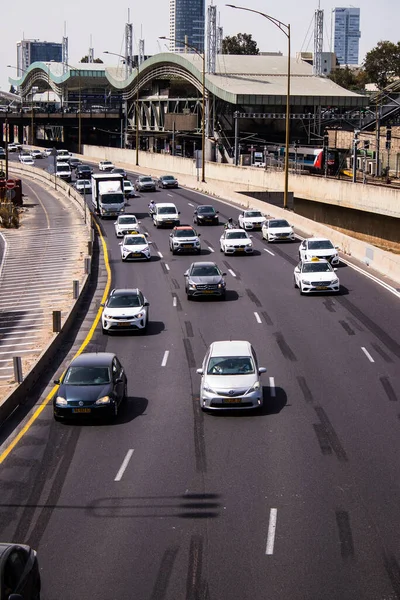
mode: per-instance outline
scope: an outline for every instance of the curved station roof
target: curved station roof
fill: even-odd
[[[126,78],[125,67],[108,67],[103,64],[93,63],[80,63],[66,67],[61,63],[46,63],[38,62],[31,64],[20,79],[9,79],[11,84],[20,87],[22,95],[26,95],[33,85],[43,89],[51,88],[60,95],[64,90],[111,87],[120,92],[126,100],[136,96],[138,83],[140,88],[154,79],[183,79],[202,92],[203,56],[190,53],[172,53],[168,52],[155,55],[145,61]],[[215,74],[205,73],[205,87],[208,92],[226,102],[234,105],[269,106],[286,105],[287,75],[288,57],[276,56],[217,55]],[[331,105],[352,107],[368,105],[368,98],[340,87],[328,78],[313,75],[311,66],[303,61],[291,58],[290,63],[291,72],[290,81],[290,104],[301,106]]]

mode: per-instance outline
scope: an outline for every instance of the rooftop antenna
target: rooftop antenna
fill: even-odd
[[[207,67],[208,73],[215,74],[216,68],[217,40],[217,26],[216,22],[217,18],[217,8],[215,4],[214,6],[211,0],[211,5],[208,6],[207,13]]]
[[[130,20],[130,11],[128,7],[128,21],[125,26],[125,60],[126,76],[126,80],[131,75],[132,71],[132,66],[133,44],[133,26]]]
[[[66,21],[64,21],[64,35],[62,39],[62,56],[63,70],[63,74],[65,74],[68,68],[69,57],[68,54],[68,38],[66,34]]]
[[[88,63],[94,63],[94,49],[92,46],[92,34],[90,34],[90,45],[88,55]]]
[[[315,10],[314,23],[314,48],[313,67],[313,71],[314,75],[318,76],[322,76],[322,63],[323,41],[323,19],[324,11],[320,9],[320,0],[319,0],[318,5],[318,9]]]

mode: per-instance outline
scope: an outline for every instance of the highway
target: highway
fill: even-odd
[[[203,260],[214,260],[227,274],[227,301],[209,299],[187,302],[183,274],[196,256],[172,256],[168,248],[168,230],[155,229],[146,213],[149,200],[175,202],[181,212],[181,223],[191,223],[196,204],[213,203],[225,219],[238,216],[238,209],[183,188],[144,194],[130,200],[129,210],[140,219],[152,242],[152,262],[122,263],[112,221],[102,221],[113,276],[112,287],[139,287],[150,301],[150,321],[147,335],[126,334],[103,336],[99,327],[87,349],[116,352],[128,374],[128,402],[115,423],[55,423],[49,404],[1,466],[1,540],[27,542],[38,550],[43,586],[42,600],[285,600],[357,599],[379,600],[400,598],[400,552],[399,548],[400,464],[400,321],[399,298],[343,262],[338,269],[342,290],[339,296],[301,297],[293,285],[293,267],[297,264],[298,243],[268,245],[254,232],[255,255],[226,257],[218,251],[222,227],[200,227]],[[265,366],[263,410],[251,413],[202,414],[198,400],[200,378],[195,372],[212,340],[247,339],[255,346],[261,366]]]

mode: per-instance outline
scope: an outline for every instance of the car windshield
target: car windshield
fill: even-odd
[[[71,366],[67,371],[63,380],[63,384],[70,385],[102,385],[110,382],[110,375],[109,368],[107,367]]]
[[[101,164],[106,165],[111,165],[113,164],[109,161],[105,161]]]
[[[247,211],[244,216],[247,217],[261,217],[263,216],[261,212],[259,211]]]
[[[249,357],[238,357],[211,357],[208,364],[207,374],[218,375],[241,375],[254,373],[254,367],[252,359]]]
[[[137,222],[137,221],[136,217],[132,216],[132,217],[123,216],[125,217],[120,217],[118,220],[118,224],[136,224]]]
[[[215,213],[215,209],[211,206],[201,206],[203,207],[199,207],[197,211],[199,214],[210,213]]]
[[[128,187],[128,188],[132,187],[132,183],[130,181],[126,180],[124,180],[124,187]]]
[[[174,207],[160,207],[158,211],[160,215],[161,214],[176,214],[176,211]]]
[[[175,233],[175,237],[181,238],[182,237],[186,238],[191,237],[196,237],[196,233],[191,229],[186,229],[184,230],[177,230]]]
[[[167,176],[163,176],[162,179],[165,180],[174,180],[176,179],[172,176],[168,175]]]
[[[106,195],[102,196],[101,200],[102,204],[106,205],[117,204],[121,205],[120,204],[124,203],[123,197],[122,193],[120,194],[107,193]]]
[[[124,244],[125,246],[130,245],[143,245],[147,243],[145,237],[143,236],[136,236],[132,237],[128,237],[125,239]]]
[[[245,239],[248,237],[245,232],[239,231],[235,232],[228,232],[226,236],[229,239]]]
[[[332,243],[328,240],[318,240],[316,241],[309,241],[308,244],[308,248],[311,249],[333,249],[333,247]]]
[[[153,182],[152,178],[150,177],[143,177],[138,181],[146,183],[149,182]]]
[[[332,271],[332,268],[329,263],[307,263],[303,265],[302,271],[303,273],[324,272],[328,272]]]
[[[128,294],[124,295],[120,294],[122,295],[111,296],[107,304],[107,308],[123,308],[142,307],[142,301],[139,295],[135,294]]]
[[[217,276],[220,275],[219,269],[215,266],[211,265],[205,266],[194,266],[191,271],[191,275],[197,277],[213,276]]]
[[[271,220],[273,221],[269,221],[269,227],[271,228],[275,228],[290,227],[289,223],[285,220]]]

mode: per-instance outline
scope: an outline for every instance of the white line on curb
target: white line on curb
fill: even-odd
[[[256,312],[254,312],[254,316],[255,316],[257,322],[260,324],[262,323],[262,321],[258,313]]]
[[[269,381],[270,393],[271,397],[276,397],[276,391],[274,377],[269,377]]]
[[[373,363],[375,362],[371,355],[369,353],[366,349],[365,347],[361,347],[362,350],[370,362]]]
[[[166,366],[169,355],[169,351],[165,351],[164,354],[162,361],[161,366],[164,367]]]
[[[266,550],[266,555],[273,555],[275,536],[276,531],[277,513],[277,508],[271,508],[270,513],[267,541]]]
[[[115,481],[120,481],[124,473],[133,454],[134,450],[130,449],[127,453],[121,466],[114,480]]]

